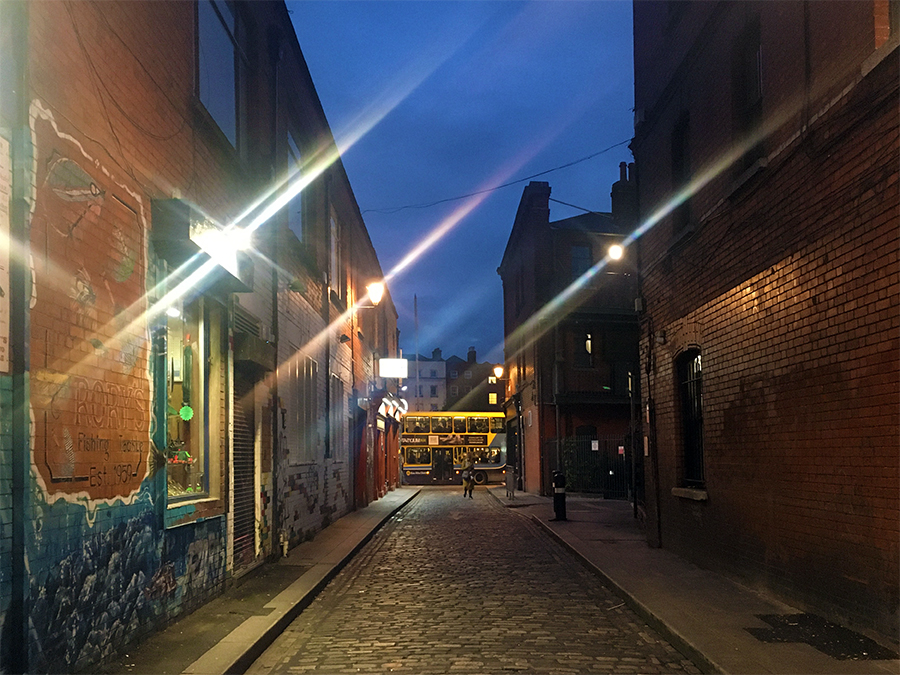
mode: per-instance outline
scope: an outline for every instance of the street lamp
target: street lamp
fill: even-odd
[[[619,260],[623,257],[624,251],[622,246],[618,244],[614,244],[609,247],[608,252],[609,257],[613,260]]]
[[[374,306],[379,304],[383,296],[385,288],[384,284],[381,282],[374,282],[366,286],[367,296],[372,302]]]
[[[504,368],[502,364],[497,364],[493,369],[494,374],[497,379],[503,378],[502,377],[504,372]]]

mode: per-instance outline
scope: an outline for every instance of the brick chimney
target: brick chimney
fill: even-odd
[[[476,351],[474,346],[470,346],[468,350],[467,358],[468,364],[472,364],[476,363]]]
[[[617,230],[621,233],[625,233],[634,229],[637,224],[637,190],[634,163],[630,164],[620,162],[620,179],[611,186],[611,211]]]

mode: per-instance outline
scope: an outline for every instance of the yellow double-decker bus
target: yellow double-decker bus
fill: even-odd
[[[507,455],[504,412],[411,412],[405,418],[400,440],[400,458],[402,479],[406,484],[415,485],[438,484],[460,484],[464,459],[470,452],[475,459],[474,476],[477,484],[504,481]]]

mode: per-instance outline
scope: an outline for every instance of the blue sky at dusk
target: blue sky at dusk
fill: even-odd
[[[591,210],[609,211],[611,186],[618,178],[618,162],[633,160],[626,146],[633,133],[632,3],[618,0],[542,0],[537,2],[372,0],[305,0],[287,3],[306,59],[399,314],[400,342],[405,355],[441,348],[445,358],[454,354],[464,358],[469,345],[476,348],[479,361],[502,361],[502,286],[497,272],[527,177],[571,163],[623,142],[608,152],[533,179],[549,181],[553,198]],[[576,215],[582,211],[551,202],[551,221]],[[418,297],[418,332],[414,323],[414,296]]]

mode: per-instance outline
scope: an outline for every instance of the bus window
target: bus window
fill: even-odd
[[[488,417],[471,417],[469,420],[469,433],[483,433],[485,434],[489,432]]]
[[[466,417],[453,417],[453,433],[467,433],[466,424]]]
[[[432,419],[432,433],[452,433],[452,418],[449,416],[434,416]]]
[[[418,448],[414,447],[406,447],[406,464],[431,465],[431,449],[427,447]]]
[[[464,461],[468,448],[461,446],[456,446],[453,448],[454,464],[459,465],[463,465]]]
[[[490,429],[491,433],[505,433],[505,417],[490,417]]]
[[[478,464],[500,464],[500,452],[499,448],[479,447],[472,448]]]
[[[419,434],[424,433],[429,433],[429,418],[421,416],[407,416],[405,419],[405,431],[409,433],[415,433]]]

